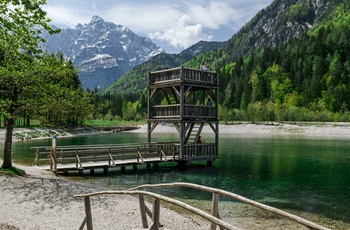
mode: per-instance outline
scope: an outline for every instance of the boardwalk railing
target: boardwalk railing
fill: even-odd
[[[59,171],[78,170],[101,168],[107,169],[110,167],[157,162],[170,161],[174,161],[178,159],[178,147],[172,143],[164,142],[162,143],[146,143],[115,145],[117,144],[93,145],[61,146],[53,147],[32,147],[36,149],[34,164],[35,166],[48,165],[50,170],[57,172]]]
[[[208,159],[214,159],[218,157],[217,148],[218,147],[214,144],[216,143],[208,143],[200,144],[194,143],[196,144],[192,144],[184,145],[184,151],[182,160],[191,160],[195,159],[199,160],[204,159],[210,160]]]
[[[330,230],[325,227],[295,215],[249,199],[233,193],[218,189],[189,183],[171,183],[169,184],[161,184],[143,185],[125,191],[108,191],[77,195],[74,197],[84,198],[86,216],[84,219],[80,229],[84,229],[85,224],[88,230],[93,230],[93,221],[91,207],[90,197],[102,195],[138,195],[139,199],[141,220],[143,228],[158,230],[160,226],[160,203],[161,201],[175,205],[187,210],[197,215],[202,217],[210,222],[210,230],[216,230],[218,225],[222,229],[237,230],[238,228],[220,219],[219,210],[219,196],[222,195],[235,199],[242,202],[279,215],[301,224],[311,229],[324,230]],[[157,188],[174,187],[177,186],[188,187],[212,193],[212,204],[210,214],[197,208],[191,206],[185,203],[171,198],[147,191],[142,191],[142,189],[151,188]],[[153,198],[153,213],[146,205],[144,196],[148,196]],[[147,215],[151,218],[152,222],[148,225]]]

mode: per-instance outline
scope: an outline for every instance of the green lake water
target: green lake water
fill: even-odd
[[[208,167],[204,164],[191,164],[183,171],[178,170],[174,165],[168,164],[164,165],[158,169],[147,169],[143,167],[134,172],[130,169],[123,173],[118,169],[107,174],[98,173],[92,176],[87,173],[82,176],[75,176],[71,178],[111,189],[125,189],[148,183],[152,184],[157,183],[184,182],[194,183],[226,190],[266,204],[271,206],[296,213],[309,213],[342,223],[342,228],[350,228],[350,137],[308,137],[301,135],[220,135],[220,157],[214,162],[212,167]],[[92,136],[84,136],[69,138],[58,138],[57,145],[129,143],[147,142],[146,134],[132,133],[116,133]],[[34,151],[30,146],[50,146],[52,140],[37,140],[14,142],[13,147],[13,160],[19,163],[31,165],[34,159]],[[200,200],[207,201],[211,199],[210,195],[189,189],[180,188],[174,189],[161,189],[162,194],[183,199]],[[156,141],[177,140],[177,134],[154,134]],[[202,134],[204,141],[210,142],[209,138]]]

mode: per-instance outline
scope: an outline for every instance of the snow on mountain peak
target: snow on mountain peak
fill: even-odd
[[[53,35],[48,34],[45,38],[47,42],[48,51],[55,52],[61,51],[66,57],[70,57],[80,71],[79,76],[84,88],[94,89],[96,87],[105,88],[118,79],[132,68],[165,51],[157,46],[148,38],[139,36],[126,27],[121,25],[117,25],[111,22],[105,22],[100,16],[93,16],[89,24],[79,24],[73,29],[62,29],[61,33]]]

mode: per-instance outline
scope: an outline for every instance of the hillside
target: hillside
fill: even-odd
[[[264,46],[246,56],[234,57],[228,48],[235,44],[234,40],[229,41],[227,45],[223,50],[221,59],[216,61],[220,79],[221,87],[220,92],[222,105],[226,109],[223,113],[227,120],[247,118],[251,120],[317,120],[326,121],[349,120],[350,82],[350,65],[348,61],[350,54],[350,43],[347,38],[350,34],[350,6],[349,1],[322,1],[327,7],[312,28],[306,33],[291,40],[287,43],[278,45]],[[314,15],[310,9],[309,14]],[[305,4],[317,1],[309,1]],[[295,5],[289,9],[294,9]],[[310,3],[309,7],[314,6]],[[238,38],[237,34],[234,39]]]

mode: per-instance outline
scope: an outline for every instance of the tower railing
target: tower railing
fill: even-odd
[[[175,68],[159,71],[150,72],[148,81],[149,85],[160,83],[175,81],[182,81],[203,84],[217,85],[217,76],[216,72],[210,71],[204,71],[197,69],[190,68],[184,67],[177,67],[179,68]]]

